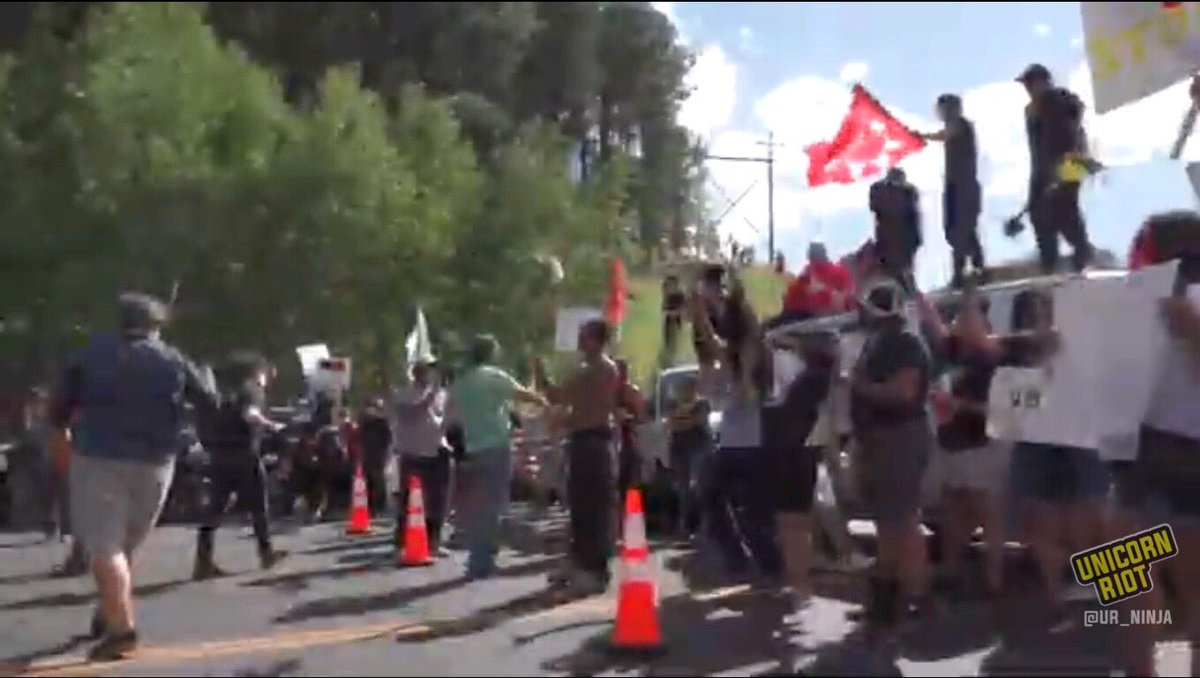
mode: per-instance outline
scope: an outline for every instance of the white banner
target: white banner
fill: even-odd
[[[1081,2],[1081,10],[1088,63],[1092,74],[1096,113],[1102,114],[1155,93],[1187,78],[1200,67],[1200,2],[1163,3],[1159,2]],[[1181,112],[1187,103],[1181,101]]]

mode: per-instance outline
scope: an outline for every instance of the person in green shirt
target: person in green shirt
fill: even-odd
[[[507,508],[512,468],[511,437],[511,417],[514,400],[545,407],[547,403],[543,397],[522,386],[509,374],[494,364],[500,348],[495,338],[489,335],[480,335],[471,342],[469,368],[455,379],[449,390],[448,419],[461,425],[466,458],[458,466],[459,486],[464,495],[461,500],[469,552],[467,576],[473,579],[487,578],[493,574],[499,537],[500,518]]]

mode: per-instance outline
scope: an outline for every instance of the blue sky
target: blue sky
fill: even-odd
[[[709,143],[713,154],[749,155],[763,152],[756,144],[770,129],[781,144],[776,167],[776,241],[793,268],[801,264],[806,243],[815,237],[825,241],[836,254],[852,249],[869,237],[870,217],[865,208],[866,184],[806,190],[804,145],[833,136],[849,103],[849,85],[859,78],[896,115],[919,131],[936,129],[931,104],[943,91],[963,94],[967,116],[977,123],[985,197],[981,230],[990,259],[997,262],[1031,254],[1034,246],[1028,234],[1011,241],[1000,232],[1003,220],[1020,208],[1024,198],[1028,165],[1021,112],[1027,98],[1013,79],[1031,61],[1046,64],[1058,80],[1091,101],[1091,78],[1084,59],[1079,3],[862,3],[654,3],[674,21],[682,39],[699,55],[690,79],[695,91],[680,113],[684,122]],[[1180,85],[1091,121],[1089,127],[1097,157],[1114,168],[1084,190],[1084,203],[1094,242],[1123,256],[1134,231],[1145,215],[1161,209],[1195,206],[1182,163],[1165,158],[1187,104],[1186,85]],[[740,205],[721,223],[723,232],[766,252],[767,199],[765,169],[758,165],[710,161],[713,203],[722,212],[727,204],[722,192],[733,198],[754,186]],[[941,148],[934,144],[902,165],[923,193],[926,244],[918,260],[918,275],[924,285],[948,279],[949,257],[942,235],[940,210]],[[1183,159],[1200,158],[1200,143],[1190,145]]]

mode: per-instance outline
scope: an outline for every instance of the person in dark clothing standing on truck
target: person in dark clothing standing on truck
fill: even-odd
[[[131,560],[156,523],[169,489],[184,421],[184,400],[202,408],[216,408],[218,399],[214,388],[193,364],[159,338],[167,319],[167,308],[155,298],[140,294],[123,294],[119,301],[120,332],[97,332],[65,372],[55,396],[51,414],[52,444],[65,448],[69,439],[67,430],[77,415],[77,439],[69,471],[73,531],[84,545],[99,590],[100,606],[92,622],[92,633],[102,639],[89,653],[89,659],[107,661],[121,659],[135,652],[138,642],[132,601]]]
[[[944,124],[943,130],[922,136],[928,140],[944,142],[945,148],[943,203],[944,236],[952,249],[954,272],[951,286],[958,288],[963,287],[966,262],[970,260],[977,276],[984,272],[984,255],[978,232],[978,220],[981,209],[981,189],[977,176],[978,156],[974,124],[964,116],[960,97],[953,94],[942,94],[937,101],[937,111]]]
[[[1087,142],[1083,124],[1084,105],[1076,95],[1064,88],[1056,87],[1047,68],[1039,64],[1032,64],[1016,79],[1025,86],[1030,97],[1025,116],[1031,163],[1028,203],[1030,220],[1034,230],[1043,271],[1049,275],[1056,270],[1059,262],[1059,234],[1073,247],[1072,265],[1075,271],[1081,271],[1091,262],[1093,251],[1079,204],[1080,182],[1059,180],[1059,167],[1072,155],[1087,156]]]
[[[907,179],[904,171],[899,168],[891,168],[883,179],[873,184],[869,192],[869,206],[876,219],[874,239],[880,263],[887,274],[911,290],[910,281],[916,254],[922,243],[918,190]]]
[[[280,431],[285,426],[270,419],[265,415],[269,366],[261,358],[247,354],[234,354],[219,379],[226,384],[219,407],[207,417],[210,421],[202,427],[202,443],[210,455],[209,472],[211,493],[208,514],[199,529],[193,579],[203,580],[226,575],[213,560],[215,533],[225,515],[231,495],[237,495],[237,500],[250,514],[262,569],[272,568],[285,554],[272,548],[268,521],[266,475],[261,456],[263,434],[267,430]]]

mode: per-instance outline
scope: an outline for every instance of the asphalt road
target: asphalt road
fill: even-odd
[[[143,649],[135,659],[117,664],[85,664],[83,639],[94,598],[91,580],[52,578],[45,574],[61,559],[63,547],[32,534],[0,534],[0,675],[243,676],[340,675],[504,676],[557,675],[778,675],[801,669],[820,675],[862,675],[866,669],[853,618],[862,594],[862,581],[846,575],[820,575],[818,599],[798,615],[777,597],[719,581],[701,555],[662,543],[655,548],[666,651],[652,658],[615,655],[606,647],[615,603],[613,594],[570,601],[546,593],[545,580],[560,552],[561,518],[536,520],[520,514],[512,520],[497,579],[472,583],[461,579],[463,552],[422,569],[397,569],[392,561],[389,522],[379,521],[372,536],[347,538],[338,524],[280,528],[278,545],[294,553],[273,572],[259,572],[247,528],[232,526],[218,534],[218,560],[233,576],[200,584],[189,581],[195,534],[183,526],[157,529],[137,565],[138,613]],[[898,668],[905,675],[1107,675],[1114,641],[1109,630],[1082,627],[1082,605],[1071,623],[1052,628],[1027,587],[1015,586],[1005,600],[992,604],[968,595],[910,626]],[[1158,647],[1161,675],[1186,675],[1188,657],[1181,642],[1165,642]]]

